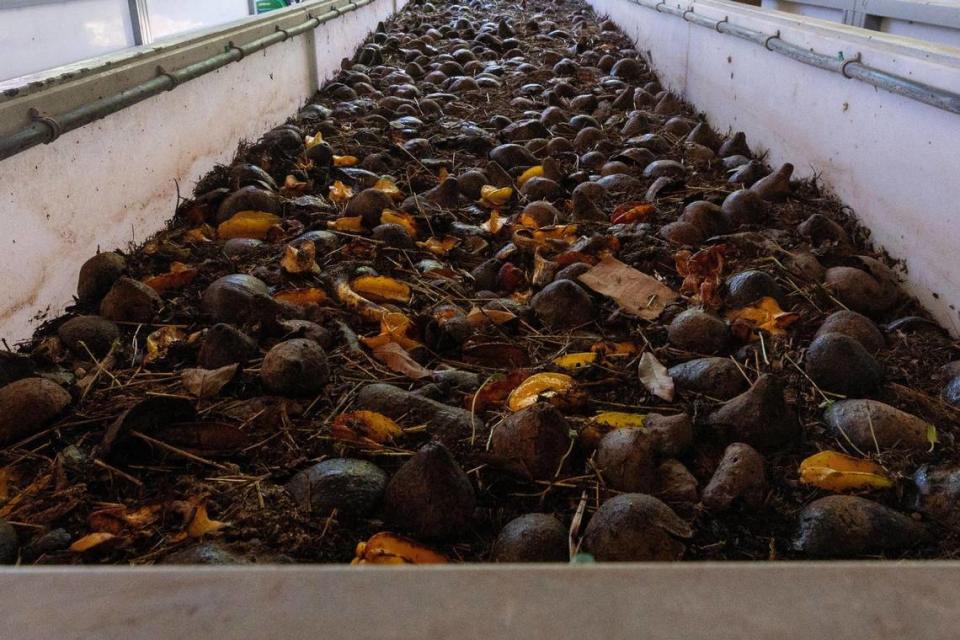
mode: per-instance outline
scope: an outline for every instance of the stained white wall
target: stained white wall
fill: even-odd
[[[881,90],[864,83],[794,61],[757,45],[623,0],[589,0],[599,14],[609,14],[649,57],[665,85],[684,96],[720,130],[744,130],[753,149],[769,149],[769,163],[793,162],[799,176],[817,175],[840,197],[872,231],[874,242],[905,262],[905,287],[955,334],[960,331],[960,116]],[[843,52],[847,60],[859,52],[869,65],[960,93],[960,50],[833,24],[810,18],[757,9],[719,0],[701,0],[679,3],[673,0],[671,6],[691,7],[698,14],[772,34],[780,31],[783,40],[821,52]]]
[[[77,273],[83,262],[97,252],[141,242],[159,229],[175,214],[177,180],[182,193],[191,193],[194,182],[217,163],[230,161],[240,139],[254,139],[292,115],[372,30],[406,0],[379,0],[317,27],[313,33],[291,39],[82,128],[65,134],[51,145],[41,145],[0,162],[0,217],[4,226],[0,238],[0,336],[12,344],[31,336],[38,314],[59,314],[75,294]]]

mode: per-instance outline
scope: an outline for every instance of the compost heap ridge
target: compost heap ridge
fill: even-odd
[[[742,134],[723,137],[659,84],[626,37],[580,2],[412,4],[372,37],[296,118],[239,149],[236,160],[204,177],[169,227],[132,253],[102,253],[84,264],[72,313],[47,324],[20,354],[3,354],[1,395],[0,556],[6,562],[387,562],[750,559],[835,556],[946,557],[955,554],[957,382],[956,345],[901,293],[889,268],[865,247],[863,233],[813,183],[792,181],[789,164],[772,172],[753,156]]]

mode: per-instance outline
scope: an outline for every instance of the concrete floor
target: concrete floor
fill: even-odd
[[[190,638],[350,640],[429,639],[611,640],[621,638],[652,640],[819,640],[928,640],[956,638],[960,622],[960,564],[944,562],[858,563],[829,563],[585,565],[581,566],[372,567],[264,566],[247,568],[37,569],[0,571],[2,638],[24,640]]]

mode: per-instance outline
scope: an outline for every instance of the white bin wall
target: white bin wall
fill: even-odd
[[[52,144],[38,146],[0,162],[0,213],[5,226],[0,241],[0,336],[11,344],[30,337],[40,314],[58,314],[73,300],[79,267],[99,249],[110,250],[141,242],[164,225],[175,213],[178,180],[182,195],[189,196],[196,181],[216,164],[231,161],[239,139],[255,139],[296,112],[324,79],[331,76],[379,22],[404,5],[407,0],[379,0],[319,26],[315,31],[284,42],[89,125],[64,135]]]
[[[960,330],[960,116],[800,63],[751,43],[623,0],[589,0],[599,14],[607,14],[631,36],[649,59],[665,86],[685,97],[719,130],[744,130],[753,150],[770,149],[769,163],[793,162],[799,177],[817,174],[872,231],[874,242],[905,263],[905,287],[956,335]],[[868,64],[956,92],[960,91],[960,52],[953,49],[855,29],[798,16],[752,9],[727,2],[692,2],[696,13],[772,34],[780,30],[783,40],[822,52],[843,52],[849,60],[858,50]]]

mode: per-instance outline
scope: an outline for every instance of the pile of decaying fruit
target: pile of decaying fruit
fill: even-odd
[[[863,249],[856,226],[810,183],[791,182],[790,164],[772,173],[751,152],[742,133],[720,136],[659,84],[624,35],[579,2],[530,0],[525,10],[504,1],[436,5],[417,1],[370,38],[309,106],[204,178],[170,227],[133,252],[102,252],[82,266],[73,312],[47,324],[32,343],[0,358],[0,559],[7,562],[118,562],[353,561],[359,563],[420,563],[456,560],[535,561],[944,555],[955,553],[960,471],[954,439],[960,413],[960,367],[956,345],[902,296],[890,267]]]

